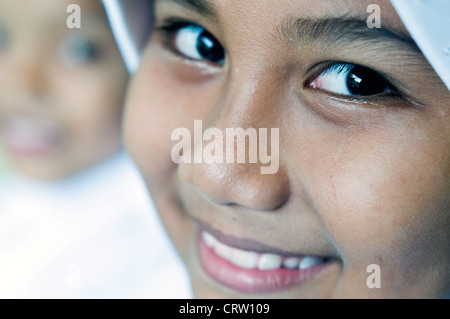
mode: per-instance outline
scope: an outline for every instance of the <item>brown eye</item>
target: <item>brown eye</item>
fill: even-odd
[[[223,47],[213,35],[204,28],[200,26],[192,24],[181,26],[175,31],[173,41],[176,51],[190,59],[197,60],[205,60],[217,64],[224,64],[225,54]]]
[[[99,58],[101,54],[99,46],[92,41],[84,37],[80,36],[69,35],[64,38],[61,43],[59,49],[59,53],[61,58],[66,62],[70,64],[79,65],[95,61]]]
[[[377,72],[366,67],[347,63],[335,63],[320,73],[311,83],[311,87],[342,95],[359,96],[369,96],[392,92],[395,91],[387,80]]]

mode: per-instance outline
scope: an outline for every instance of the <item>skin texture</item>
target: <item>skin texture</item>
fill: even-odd
[[[327,42],[309,37],[300,43],[279,36],[279,27],[285,19],[351,16],[365,19],[368,4],[380,4],[383,24],[399,33],[408,34],[388,1],[307,1],[271,0],[265,1],[211,0],[217,14],[213,19],[169,1],[157,1],[155,10],[156,28],[169,18],[182,18],[200,25],[212,33],[225,48],[226,60],[223,65],[186,59],[173,50],[173,42],[156,30],[142,56],[142,65],[132,81],[127,101],[125,124],[126,142],[144,177],[167,230],[189,270],[196,297],[333,298],[441,298],[449,288],[450,139],[449,92],[419,51],[412,46],[386,40],[364,42],[360,41],[339,45],[332,39]],[[292,254],[311,254],[333,258],[333,262],[324,270],[303,284],[267,294],[246,295],[224,286],[208,276],[199,262],[197,233],[205,224],[220,234],[258,242]],[[192,132],[195,119],[203,120],[203,128],[280,128],[280,168],[275,175],[260,175],[260,164],[174,164],[170,156],[174,142],[169,139],[174,128],[185,127]],[[401,93],[401,98],[384,95],[366,99],[347,98],[310,85],[318,73],[316,65],[335,60],[363,65],[386,75]],[[369,289],[366,284],[369,264],[379,264],[381,271],[381,289]]]
[[[127,81],[127,73],[109,27],[105,12],[100,2],[87,0],[75,1],[60,1],[48,0],[42,1],[23,0],[19,1],[1,1],[0,6],[0,29],[6,40],[0,47],[0,131],[0,145],[4,146],[5,153],[14,169],[22,174],[39,179],[56,179],[63,178],[87,168],[109,157],[121,148],[120,125],[125,86]],[[11,146],[6,137],[5,127],[10,124],[12,118],[26,119],[28,124],[34,126],[37,131],[36,135],[43,134],[53,141],[45,147],[36,147],[36,141],[27,142],[27,146]],[[66,11],[69,4],[78,4],[81,9],[81,29],[69,29],[65,23],[71,12]],[[88,46],[94,53],[90,55],[78,47]],[[11,135],[17,136],[17,131]]]

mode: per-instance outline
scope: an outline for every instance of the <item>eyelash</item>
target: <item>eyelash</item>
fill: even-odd
[[[402,96],[395,86],[383,75],[379,72],[364,66],[348,62],[336,61],[331,61],[329,62],[325,62],[320,69],[312,79],[306,82],[306,87],[317,89],[329,94],[345,99],[359,101],[392,98],[398,98]],[[314,87],[312,85],[318,77],[334,73],[339,75],[345,72],[350,72],[356,69],[365,72],[380,83],[385,85],[386,90],[382,93],[363,95],[341,94],[328,90]],[[176,18],[168,19],[161,25],[155,27],[155,30],[162,34],[163,46],[173,54],[187,60],[196,60],[185,55],[175,48],[173,44],[174,38],[177,33],[184,28],[188,27],[195,28],[201,28],[207,30],[200,25],[190,21]],[[351,77],[356,78],[361,79],[356,76]],[[346,85],[348,82],[348,77],[346,80]]]
[[[339,61],[330,61],[321,64],[319,71],[314,73],[316,74],[306,82],[306,86],[310,88],[318,89],[332,95],[347,99],[355,100],[359,101],[364,100],[371,100],[385,98],[399,98],[403,96],[394,84],[379,72],[370,68],[355,63]],[[384,84],[385,92],[371,95],[353,95],[336,93],[329,90],[319,88],[314,86],[313,83],[321,76],[332,74],[336,74],[340,75],[345,72],[351,73],[355,69],[369,73],[374,78]],[[317,65],[312,68],[313,70]]]
[[[173,42],[175,34],[181,29],[189,26],[198,27],[202,27],[195,23],[185,20],[176,18],[166,19],[163,24],[159,26],[155,26],[154,30],[162,36],[163,43],[164,47],[170,51],[171,53],[176,55],[184,59],[190,59],[185,56],[173,47]]]
[[[199,25],[192,22],[186,21],[188,20],[174,19],[167,19],[162,25],[154,27],[156,31],[159,31],[168,36],[171,36],[180,29],[187,26],[199,26]]]

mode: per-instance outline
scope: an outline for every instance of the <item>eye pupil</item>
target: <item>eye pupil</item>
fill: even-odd
[[[90,40],[82,36],[68,35],[62,39],[59,49],[59,54],[63,61],[71,65],[81,65],[87,63],[96,61],[100,56],[100,51],[97,45]]]
[[[221,63],[224,58],[224,52],[223,48],[220,44],[208,31],[204,30],[200,35],[198,39],[197,45],[197,49],[203,58],[211,61],[215,63]]]
[[[72,51],[73,49],[73,54],[77,56],[80,60],[86,60],[93,59],[97,58],[98,54],[98,50],[97,49],[93,44],[86,41],[82,41],[84,42],[75,43],[73,46]]]
[[[367,68],[361,66],[355,65],[352,69],[348,74],[346,81],[347,87],[351,94],[362,96],[366,96],[379,94],[385,92],[389,86],[386,80],[379,75],[375,72]]]

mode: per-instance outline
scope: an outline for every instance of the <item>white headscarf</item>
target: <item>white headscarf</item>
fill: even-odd
[[[450,0],[390,0],[396,10],[402,21],[426,58],[449,89],[450,91]]]
[[[141,28],[145,28],[146,26],[134,25],[134,30],[131,30],[131,26],[132,22],[143,18],[148,20],[150,17],[150,12],[144,12],[147,10],[149,11],[151,4],[149,0],[102,0],[104,6],[109,19],[112,30],[117,42],[127,68],[130,73],[136,72],[139,66],[140,58],[140,48],[142,37],[146,30],[135,30]]]
[[[449,89],[450,89],[450,0],[391,0],[392,4],[406,27],[426,58]],[[140,49],[134,40],[127,21],[128,17],[121,0],[102,0],[107,12],[115,36],[129,72],[133,73],[138,69],[140,57],[139,51]],[[138,4],[140,0],[126,0],[126,7]]]

